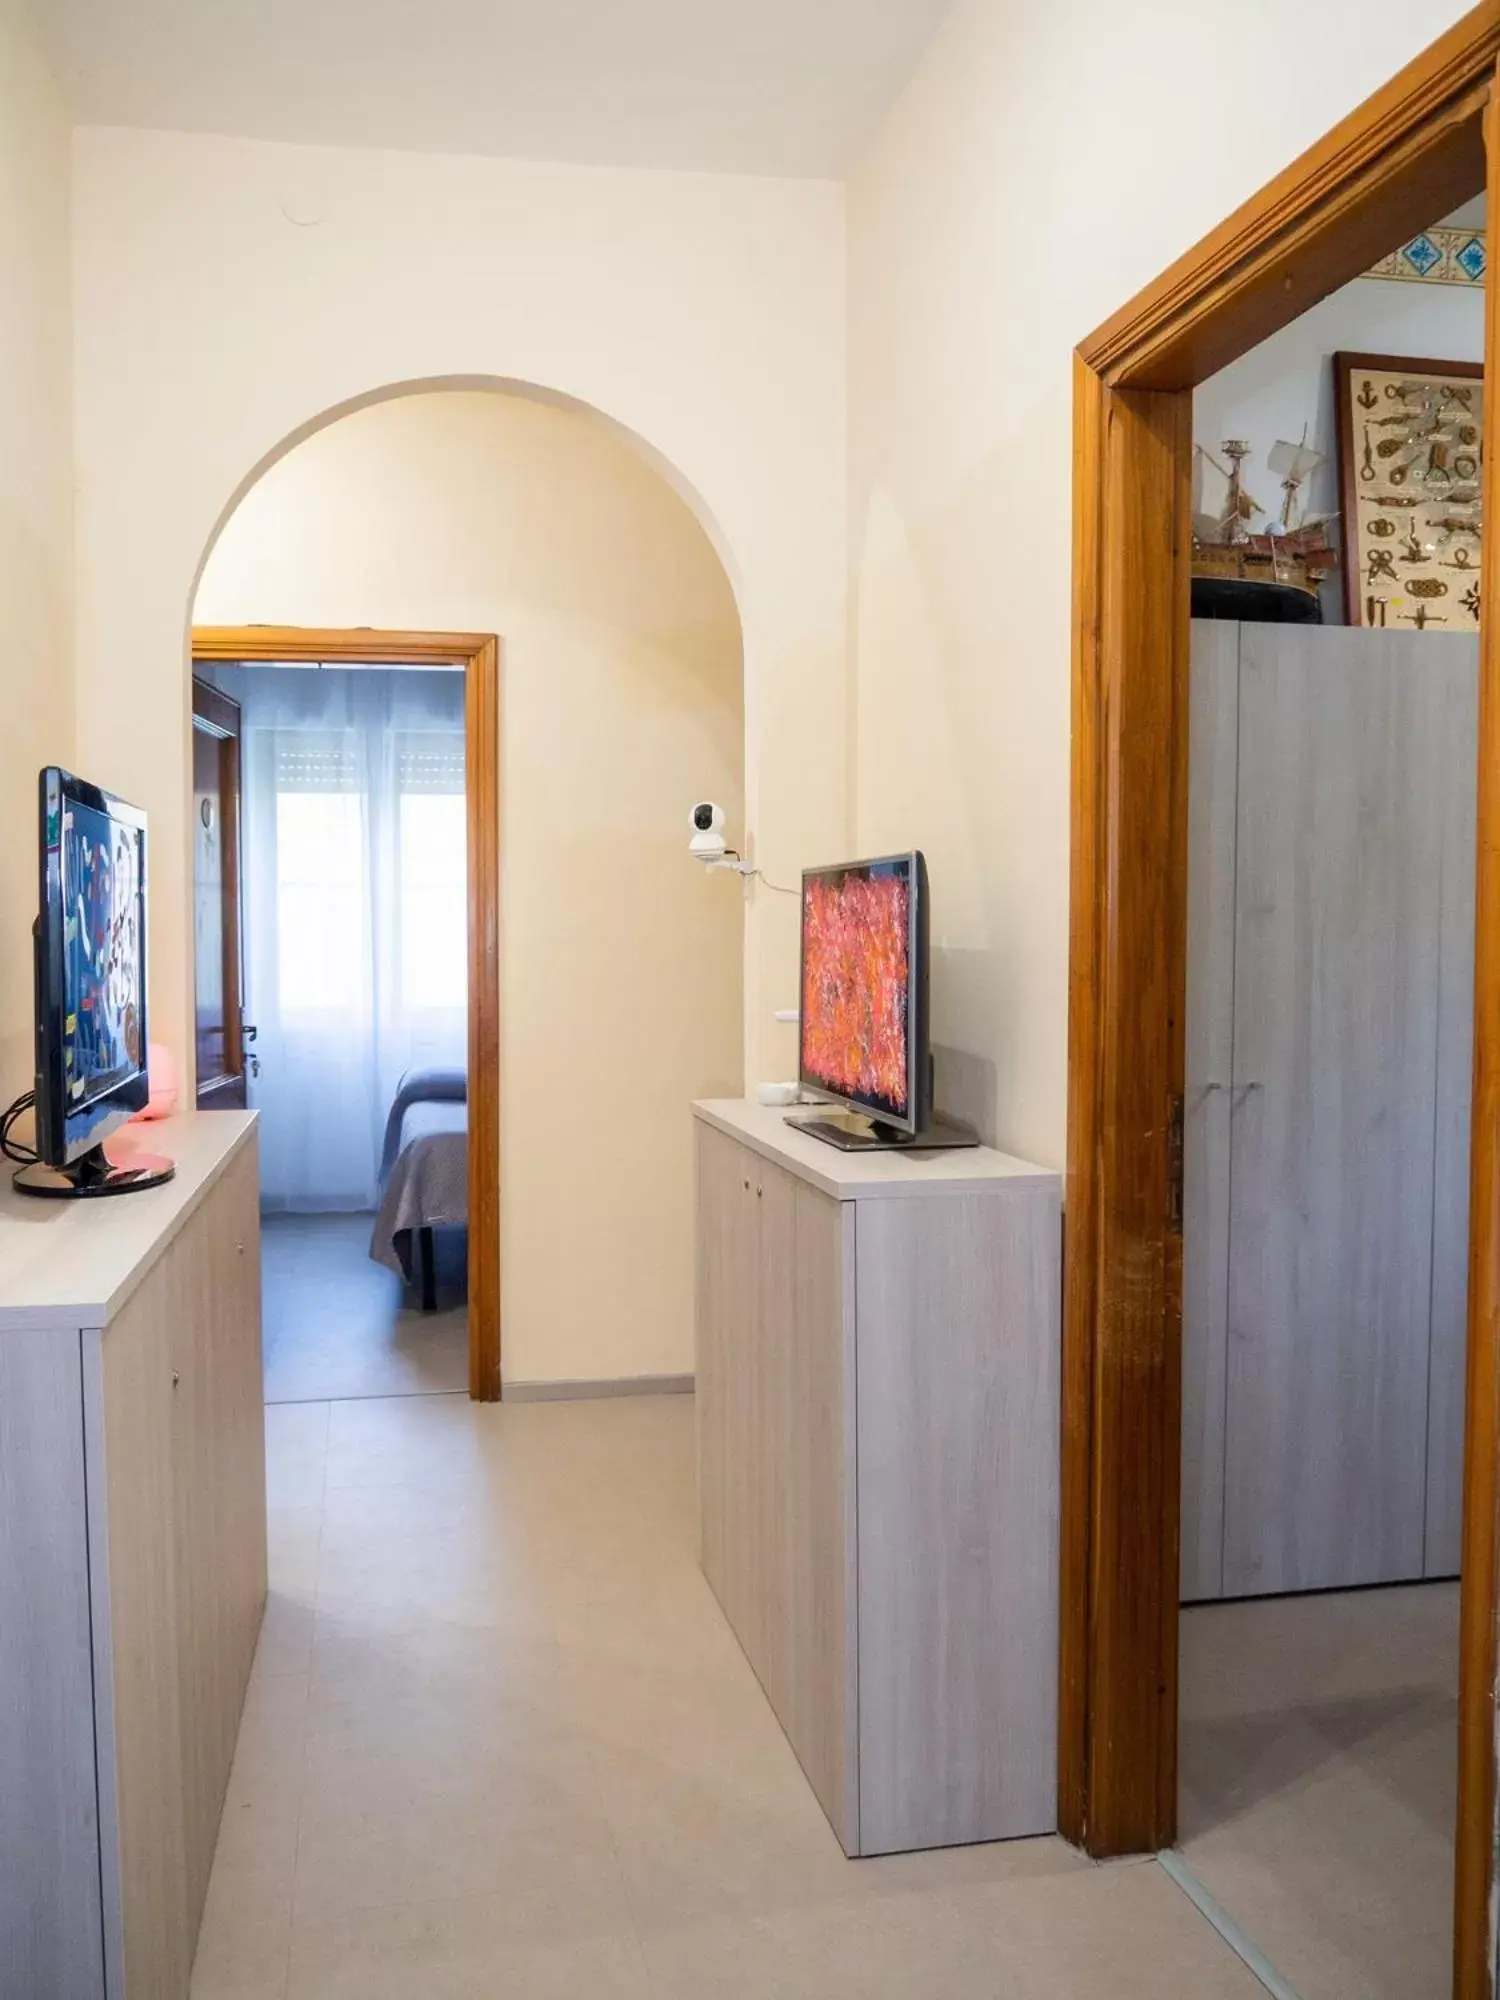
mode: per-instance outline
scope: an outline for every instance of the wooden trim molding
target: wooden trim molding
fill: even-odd
[[[1144,387],[1192,388],[1367,269],[1396,243],[1474,195],[1485,177],[1481,116],[1500,48],[1500,3],[1485,0],[1080,344],[1079,353],[1106,381]]]
[[[1500,1617],[1500,1250],[1500,564],[1494,559],[1494,507],[1500,503],[1500,408],[1493,392],[1484,398],[1484,496],[1485,552],[1481,581],[1474,1043],[1471,1151],[1468,1331],[1459,1676],[1458,1812],[1455,1882],[1455,2000],[1492,2000],[1496,1979],[1497,1701],[1497,1621]],[[1500,249],[1500,99],[1492,98],[1487,113],[1487,258]],[[1489,384],[1500,384],[1500,304],[1495,281],[1486,287],[1485,362]]]
[[[246,1070],[244,1039],[242,942],[239,918],[241,907],[241,776],[240,713],[238,705],[214,686],[195,677],[191,684],[192,729],[216,742],[220,781],[222,893],[223,904],[235,911],[236,921],[222,925],[223,1074],[205,1085],[197,1075],[198,1030],[195,1011],[193,1040],[196,1094],[199,1109],[221,1095],[225,1103],[244,1107]]]
[[[1094,503],[1076,513],[1078,616],[1075,631],[1073,862],[1063,1504],[1061,1823],[1069,1837],[1104,1855],[1168,1845],[1175,1827],[1180,1406],[1181,1244],[1170,1150],[1164,1143],[1182,1087],[1185,973],[1186,681],[1191,396],[1108,389],[1080,360],[1077,410]]]
[[[1174,1137],[1182,1091],[1186,921],[1186,667],[1190,634],[1189,495],[1191,388],[1295,318],[1407,235],[1471,197],[1486,180],[1486,125],[1500,40],[1500,0],[1487,0],[1081,344],[1075,362],[1073,704],[1067,1208],[1063,1382],[1059,1813],[1062,1831],[1098,1857],[1163,1847],[1175,1839],[1181,1356],[1180,1180]],[[1486,564],[1481,670],[1478,934],[1455,1980],[1459,2000],[1494,2000],[1497,1613],[1500,1609],[1500,848],[1500,564]],[[1500,136],[1488,154],[1490,262],[1500,256]],[[1500,382],[1495,287],[1487,300],[1486,370]],[[1487,399],[1486,480],[1500,451],[1500,397]]]
[[[468,1257],[469,1388],[473,1399],[493,1402],[501,1397],[500,1090],[500,643],[495,635],[259,626],[193,628],[192,660],[228,663],[274,662],[461,667],[465,673],[466,799],[468,862],[468,1167],[470,1215]]]
[[[469,1029],[469,1250],[470,1396],[479,1401],[498,1401],[502,1394],[500,1340],[501,1311],[500,952],[499,641],[488,635],[468,660],[466,678],[466,776],[468,833]]]

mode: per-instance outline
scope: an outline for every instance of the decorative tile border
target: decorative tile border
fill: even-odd
[[[1366,273],[1370,278],[1474,286],[1484,283],[1486,255],[1484,229],[1477,230],[1443,225],[1430,227],[1384,258]]]

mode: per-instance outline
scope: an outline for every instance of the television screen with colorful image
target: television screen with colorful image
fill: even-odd
[[[805,872],[802,885],[800,1079],[804,1086],[903,1130],[915,1131],[923,1121],[922,1086],[926,1068],[924,934],[925,868],[920,853],[906,854]]]
[[[139,1071],[146,1061],[142,1040],[142,830],[76,798],[65,801],[61,833],[61,865],[64,920],[65,1005],[63,1055],[66,1100],[70,1109],[89,1103]]]

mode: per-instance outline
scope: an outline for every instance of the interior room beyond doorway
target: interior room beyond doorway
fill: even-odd
[[[199,925],[210,970],[222,930],[224,961],[242,969],[223,983],[242,994],[243,1091],[260,1117],[265,1372],[267,1401],[461,1390],[469,1379],[464,1266],[468,1219],[465,687],[462,670],[343,665],[202,663],[194,706],[216,706],[218,730],[233,729],[237,798],[218,801],[237,856],[216,897],[204,889],[217,818],[204,799],[196,820]],[[213,984],[200,967],[200,1038],[211,1046],[201,996]],[[199,699],[207,676],[217,703]]]
[[[1189,692],[1187,1002],[1184,1119],[1180,1860],[1297,2000],[1399,2000],[1446,1989],[1452,1953],[1474,986],[1485,204],[1483,196],[1439,220],[1197,389],[1194,398],[1194,570]]]

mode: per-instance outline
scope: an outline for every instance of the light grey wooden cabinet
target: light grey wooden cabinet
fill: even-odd
[[[1432,1327],[1428,1391],[1428,1436],[1425,1570],[1429,1576],[1457,1576],[1461,1560],[1463,1450],[1467,1340],[1470,1142],[1474,987],[1478,708],[1477,643],[1452,639],[1443,648],[1460,648],[1454,664],[1446,669],[1441,768],[1443,793],[1433,1227]]]
[[[1222,1594],[1226,1337],[1228,1294],[1229,1139],[1232,1102],[1235,836],[1239,627],[1226,621],[1194,623],[1189,731],[1188,1003],[1185,1022],[1183,1233],[1183,1428],[1181,1566],[1183,1594],[1196,1599]]]
[[[855,1826],[856,1714],[843,1693],[854,1655],[854,1525],[845,1470],[855,1450],[852,1357],[852,1212],[712,1126],[697,1129],[698,1292],[696,1381],[703,1567],[830,1821],[842,1837]]]
[[[1465,639],[1319,628],[1201,624],[1194,627],[1190,752],[1189,971],[1185,1124],[1183,1595],[1193,1600],[1388,1581],[1454,1572],[1461,1458],[1472,957],[1476,646]]]
[[[1047,1831],[1055,1824],[1060,1190],[1058,1176],[985,1150],[942,1156],[842,1155],[787,1128],[780,1114],[739,1102],[695,1106],[697,1241],[697,1402],[702,1567],[845,1851],[869,1854]]]
[[[194,1114],[154,1129],[153,1140],[178,1160],[178,1178],[161,1189],[105,1202],[42,1206],[0,1189],[0,1634],[0,1997],[30,2000],[185,2000],[233,1751],[266,1593],[266,1536],[256,1148],[251,1114]]]

